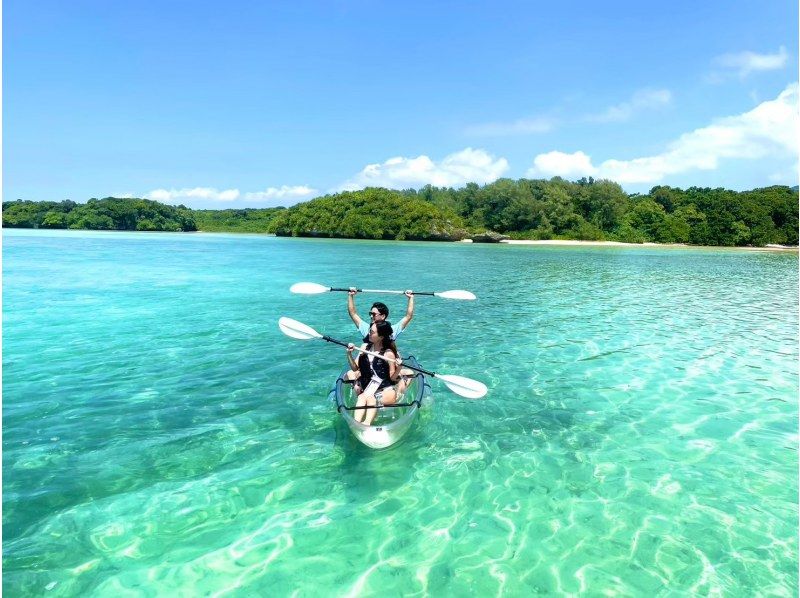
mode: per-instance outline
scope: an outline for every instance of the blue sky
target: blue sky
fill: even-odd
[[[346,1],[310,2],[53,1],[6,0],[3,4],[3,199],[76,200],[113,195],[144,197],[195,207],[263,207],[292,204],[326,193],[369,186],[400,188],[488,183],[500,177],[579,178],[586,175],[619,181],[628,192],[644,192],[657,184],[743,188],[798,183],[798,9],[796,0],[687,2],[411,2]]]

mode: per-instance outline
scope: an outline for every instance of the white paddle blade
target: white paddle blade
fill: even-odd
[[[476,296],[472,293],[468,291],[464,290],[449,290],[451,291],[435,292],[434,295],[438,297],[447,299],[468,300],[475,300]]]
[[[323,338],[320,334],[312,328],[300,322],[287,317],[281,317],[278,322],[280,330],[286,335],[293,338],[301,340],[308,340],[316,338]]]
[[[330,287],[325,287],[325,286],[310,282],[300,282],[290,286],[290,292],[301,294],[321,294],[330,291]]]
[[[436,374],[436,378],[441,380],[455,393],[463,397],[471,399],[478,399],[484,397],[488,391],[487,386],[478,381],[461,376]]]

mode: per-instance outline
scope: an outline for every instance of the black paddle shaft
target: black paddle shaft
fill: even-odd
[[[330,288],[329,291],[332,292],[350,292],[351,288]],[[412,294],[415,295],[419,295],[434,296],[436,292],[425,292],[413,291]],[[363,289],[356,288],[354,291],[358,293],[363,292]]]
[[[434,377],[437,375],[433,372],[420,368],[419,368],[403,363],[402,366],[415,371]],[[349,344],[325,335],[321,339],[344,347],[349,347]]]

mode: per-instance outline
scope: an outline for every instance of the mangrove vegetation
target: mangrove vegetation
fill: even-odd
[[[3,227],[14,228],[86,229],[93,230],[159,231],[196,231],[197,227],[194,217],[194,211],[184,206],[171,206],[147,199],[107,197],[103,199],[90,199],[85,205],[69,200],[59,202],[43,201],[19,201],[3,202]]]
[[[774,186],[739,192],[720,188],[679,188],[656,185],[646,194],[628,194],[615,182],[586,178],[573,182],[556,177],[549,180],[503,179],[481,186],[471,183],[459,189],[429,186],[399,191],[377,188],[331,194],[286,208],[207,210],[193,210],[183,206],[169,206],[145,199],[125,198],[90,199],[85,205],[68,200],[60,202],[9,201],[3,203],[3,227],[95,229],[99,230],[190,231],[268,233],[285,236],[412,240],[456,240],[472,238],[555,239],[606,240],[638,243],[647,242],[726,246],[798,245],[798,187]]]

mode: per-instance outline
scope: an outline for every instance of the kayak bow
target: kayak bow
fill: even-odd
[[[355,408],[357,398],[352,384],[344,379],[350,368],[346,367],[336,381],[329,395],[335,402],[339,413],[355,437],[366,446],[376,449],[388,448],[401,440],[410,429],[418,417],[420,409],[430,401],[430,389],[424,374],[405,368],[402,374],[406,382],[405,392],[399,396],[395,405],[378,406],[376,418],[370,426],[354,420]],[[404,361],[404,365],[419,366],[414,356],[408,356]]]

